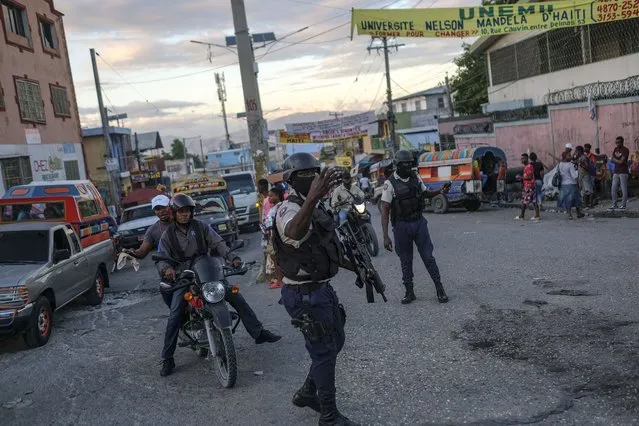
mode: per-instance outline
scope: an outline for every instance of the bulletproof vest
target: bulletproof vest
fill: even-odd
[[[411,174],[409,180],[405,182],[392,175],[389,179],[393,187],[394,193],[394,197],[391,204],[391,222],[393,225],[400,221],[413,221],[419,219],[422,215],[425,205],[425,201],[420,182],[416,175]]]
[[[204,255],[208,254],[207,245],[204,236],[204,228],[205,224],[195,219],[191,219],[189,222],[189,230],[186,232],[194,231],[196,235],[196,241],[198,249],[196,255]],[[188,260],[178,241],[176,234],[176,230],[177,226],[175,222],[172,222],[165,231],[168,236],[171,251],[178,254],[178,258],[174,259],[180,262],[184,262]]]
[[[316,208],[312,214],[310,234],[306,240],[297,248],[283,242],[275,222],[273,227],[273,243],[276,254],[276,261],[281,271],[286,278],[300,282],[304,281],[317,282],[328,280],[338,273],[341,256],[341,246],[336,233],[333,217],[321,208]],[[290,195],[287,201],[302,205],[303,201],[295,195]],[[275,221],[279,220],[276,215]]]

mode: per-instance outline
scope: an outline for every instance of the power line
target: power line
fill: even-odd
[[[408,94],[411,94],[411,92],[410,92],[405,89],[391,78],[391,81],[399,88]]]
[[[382,75],[382,78],[379,85],[375,96],[368,110],[369,111],[373,110],[373,107],[376,101],[384,81],[384,76],[386,75]]]

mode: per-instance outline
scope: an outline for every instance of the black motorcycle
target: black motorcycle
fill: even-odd
[[[342,246],[344,256],[353,266],[357,275],[356,285],[360,288],[366,287],[366,295],[368,303],[375,303],[374,291],[381,295],[384,302],[388,302],[385,293],[385,286],[373,265],[367,248],[352,225],[349,219],[343,225],[336,228],[337,233]],[[320,203],[320,207],[330,214],[326,206]]]
[[[364,243],[369,254],[374,257],[379,254],[379,242],[374,228],[371,223],[371,216],[367,209],[365,200],[360,197],[354,196],[353,197],[352,207],[348,213],[348,219],[357,240],[364,242]]]
[[[195,257],[191,263],[191,268],[184,270],[176,279],[173,285],[162,282],[160,286],[160,292],[167,293],[187,288],[184,298],[188,303],[179,334],[179,346],[192,348],[199,356],[213,361],[215,373],[223,387],[230,388],[235,385],[237,377],[237,356],[232,336],[240,321],[239,315],[228,307],[224,297],[229,293],[232,297],[239,292],[239,287],[228,284],[227,277],[246,274],[249,266],[256,262],[247,262],[236,268],[228,267],[222,258],[204,255]],[[166,256],[152,255],[153,261],[165,261],[175,266],[180,263]]]

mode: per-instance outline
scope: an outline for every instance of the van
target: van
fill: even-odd
[[[88,180],[76,180],[72,181],[35,181],[25,185],[20,185],[9,188],[0,200],[0,224],[31,221],[66,222],[71,224],[80,238],[81,245],[85,248],[89,246],[111,238],[109,228],[115,224],[115,220],[111,218],[100,194],[96,187]]]
[[[221,175],[225,181],[229,192],[233,197],[239,227],[251,227],[255,229],[259,226],[260,222],[259,211],[258,195],[252,172],[238,172]]]

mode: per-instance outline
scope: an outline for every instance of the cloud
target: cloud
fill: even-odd
[[[207,46],[191,43],[189,40],[225,44],[225,36],[235,34],[229,0],[186,0],[179,2],[164,0],[149,2],[134,0],[56,0],[56,8],[64,13],[65,30],[70,51],[76,91],[83,125],[100,125],[95,103],[95,89],[87,49],[94,48],[101,55],[98,64],[103,87],[115,112],[127,112],[130,117],[125,124],[137,131],[158,130],[178,135],[200,134],[215,138],[224,133],[212,75],[214,69],[226,72],[228,98],[227,111],[229,115],[242,110],[243,98],[238,66],[220,67],[236,62],[236,55],[223,48],[212,47],[212,63],[207,62]],[[366,110],[380,106],[385,94],[382,78],[384,70],[383,57],[366,50],[371,38],[356,36],[351,42],[349,32],[350,7],[380,8],[392,0],[245,0],[249,30],[254,33],[273,31],[279,40],[276,44],[264,47],[256,46],[255,55],[260,67],[259,80],[263,108],[268,111],[276,108],[296,112],[330,109]],[[391,75],[394,81],[393,90],[405,95],[396,84],[409,91],[418,91],[442,77],[441,71],[461,49],[459,39],[398,39],[404,46],[390,56]],[[228,118],[232,131],[245,132],[245,121]],[[445,7],[474,4],[476,0],[452,0]],[[397,2],[393,7],[411,7],[415,0]]]

